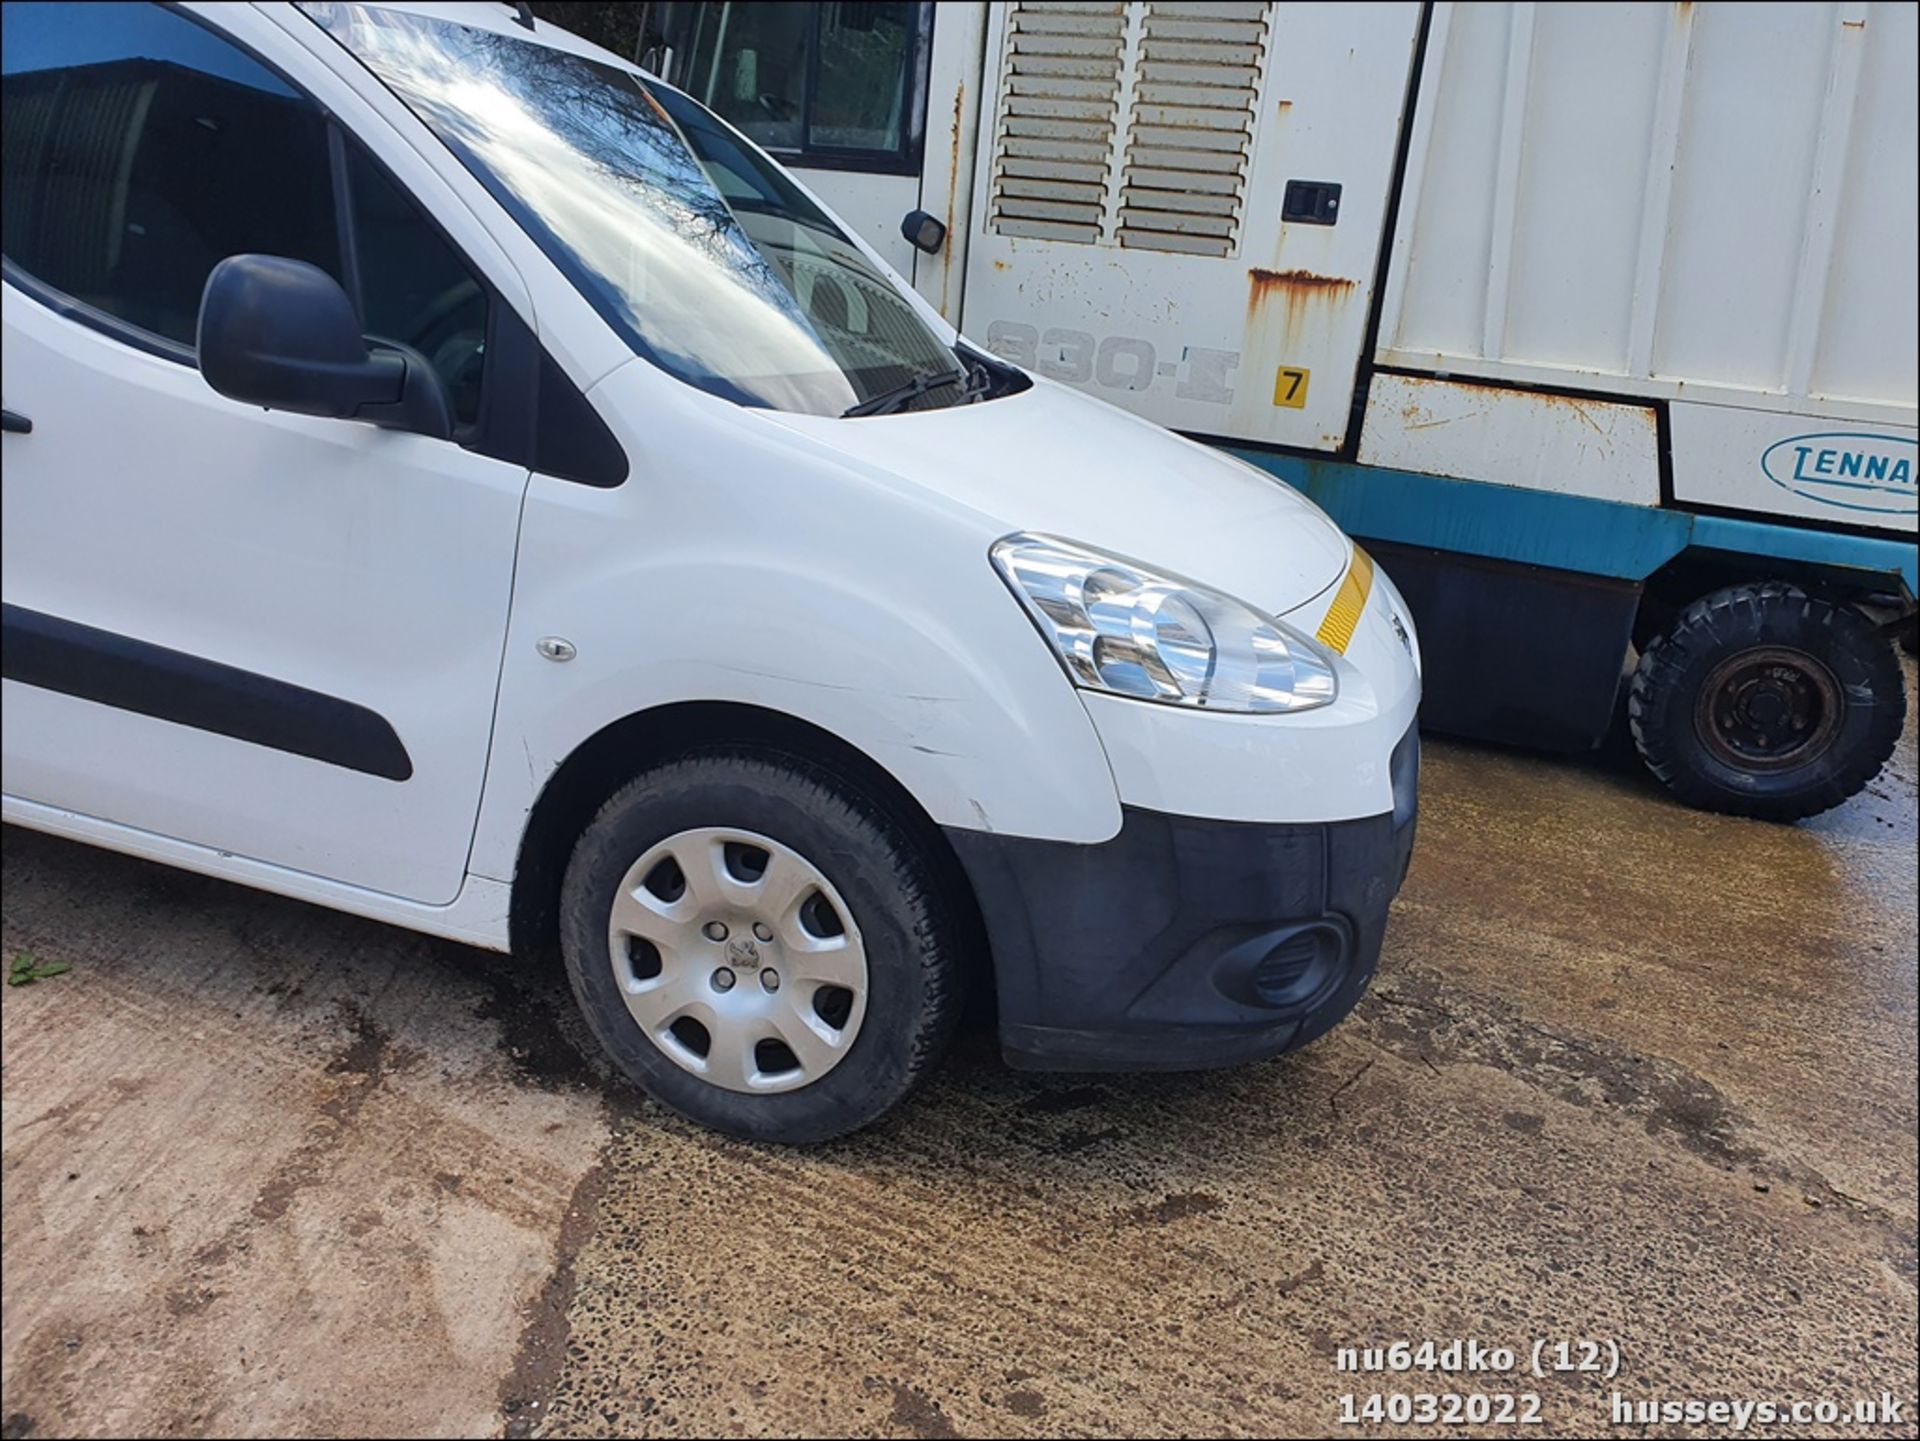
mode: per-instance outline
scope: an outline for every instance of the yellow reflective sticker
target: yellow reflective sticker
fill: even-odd
[[[1373,561],[1357,543],[1353,545],[1353,559],[1330,608],[1317,631],[1317,640],[1342,655],[1351,641],[1359,619],[1369,598],[1373,576]]]
[[[1281,407],[1294,408],[1304,408],[1307,397],[1310,374],[1308,369],[1282,366],[1277,371],[1274,395],[1274,404]]]

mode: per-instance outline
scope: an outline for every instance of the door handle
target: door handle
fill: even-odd
[[[9,434],[28,434],[33,430],[32,422],[25,416],[8,409],[0,411],[0,429]]]

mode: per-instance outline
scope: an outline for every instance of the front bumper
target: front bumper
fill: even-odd
[[[1127,806],[1119,835],[1099,845],[1082,845],[955,829],[946,832],[978,896],[994,958],[1002,1048],[1011,1065],[1042,1070],[1184,1070],[1230,1065],[1280,1054],[1322,1034],[1352,1009],[1374,974],[1390,901],[1404,878],[1414,842],[1419,751],[1418,733],[1410,728],[1392,753],[1392,812],[1327,823],[1267,823],[1194,818]]]

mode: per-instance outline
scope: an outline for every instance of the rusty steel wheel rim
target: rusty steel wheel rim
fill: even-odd
[[[1789,647],[1759,647],[1738,652],[1717,663],[1702,685],[1695,704],[1695,729],[1703,745],[1720,762],[1747,771],[1780,771],[1808,764],[1829,750],[1844,718],[1844,691],[1830,668],[1810,653]]]

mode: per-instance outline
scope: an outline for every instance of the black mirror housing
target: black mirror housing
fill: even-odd
[[[902,219],[900,230],[902,236],[917,249],[928,254],[937,253],[944,243],[948,230],[943,222],[924,210],[913,210]]]
[[[351,302],[339,283],[313,264],[281,257],[245,253],[221,260],[209,275],[202,295],[197,336],[199,369],[211,387],[226,397],[267,408],[331,418],[359,420],[445,439],[452,435],[452,420],[444,386],[423,357],[403,347],[384,344],[371,351]]]

